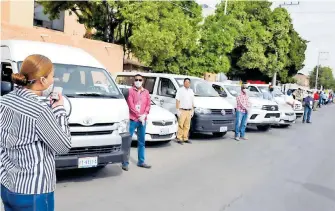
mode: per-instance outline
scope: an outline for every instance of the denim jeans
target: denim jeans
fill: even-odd
[[[14,193],[10,191],[5,187],[1,184],[1,198],[3,202],[5,211],[54,211],[54,192],[43,194],[22,194]]]
[[[236,111],[236,115],[235,132],[235,137],[243,137],[245,136],[245,132],[247,123],[248,115],[247,113],[239,112],[241,111]]]
[[[305,107],[304,109],[303,122],[306,122],[306,118],[308,123],[309,122],[310,122],[312,110],[310,107],[306,106]]]
[[[144,163],[145,161],[145,139],[146,129],[146,125],[144,125],[140,122],[131,120],[130,123],[130,132],[131,138],[137,128],[137,140],[138,158],[138,163],[136,164],[140,165]],[[131,145],[131,141],[127,150],[125,158],[123,162],[123,166],[128,166],[129,164],[130,151]]]

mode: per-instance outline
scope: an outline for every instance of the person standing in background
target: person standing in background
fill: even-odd
[[[130,117],[130,127],[129,129],[131,138],[137,128],[137,141],[138,157],[138,161],[137,166],[143,168],[149,169],[152,167],[145,163],[145,143],[146,125],[147,115],[149,114],[151,106],[151,99],[148,90],[142,87],[143,82],[143,78],[141,74],[137,74],[134,79],[134,83],[133,87],[129,89],[129,93],[127,101],[129,109]],[[125,154],[124,160],[122,164],[122,168],[125,172],[129,170],[129,160],[130,156],[131,140],[127,148],[128,151]]]
[[[317,109],[317,108],[319,101],[320,96],[319,95],[317,90],[314,94],[314,97],[312,98],[314,98],[313,111],[316,111]]]
[[[190,78],[185,78],[184,81],[184,86],[178,89],[176,96],[176,107],[177,111],[178,121],[177,143],[181,144],[181,146],[184,142],[187,143],[192,143],[189,139],[189,132],[190,128],[191,120],[194,114],[194,93],[192,89],[190,88],[191,82]]]
[[[313,104],[314,100],[312,96],[312,93],[310,92],[308,92],[308,96],[304,99],[303,104],[305,108],[304,107],[303,123],[308,122],[306,123],[311,123],[311,117]]]
[[[268,92],[264,92],[263,94],[263,98],[267,100],[273,101],[274,99],[274,94],[273,93],[274,89],[272,85],[270,85],[269,88]]]
[[[23,62],[19,73],[12,74],[12,82],[18,86],[15,90],[2,97],[0,108],[0,133],[1,137],[0,142],[0,168],[1,190],[1,198],[4,205],[5,211],[54,211],[54,192],[56,187],[55,154],[65,154],[71,149],[71,139],[68,120],[64,106],[63,96],[59,93],[57,101],[52,101],[50,106],[43,100],[49,97],[53,90],[54,79],[54,68],[52,63],[47,57],[40,55],[30,55]]]
[[[240,139],[244,140],[248,140],[245,136],[245,132],[247,123],[248,115],[248,110],[250,109],[250,105],[249,98],[247,95],[247,85],[245,84],[244,83],[241,87],[241,92],[236,98],[237,103],[236,112],[235,134],[235,139],[236,141],[240,141]]]

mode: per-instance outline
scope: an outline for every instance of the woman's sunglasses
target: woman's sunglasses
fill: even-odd
[[[135,81],[143,82],[142,81],[142,79],[135,79]]]

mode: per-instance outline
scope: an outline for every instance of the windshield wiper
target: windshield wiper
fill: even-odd
[[[77,93],[73,96],[77,95],[78,96],[89,96],[98,97],[113,98],[117,99],[120,97],[115,96],[105,95],[100,93],[92,92],[85,92],[81,93]]]

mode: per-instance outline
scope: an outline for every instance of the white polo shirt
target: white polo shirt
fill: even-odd
[[[183,85],[183,87],[179,88],[176,95],[176,101],[177,99],[180,103],[180,109],[193,109],[194,101],[194,93],[192,89],[190,88],[186,89]]]

